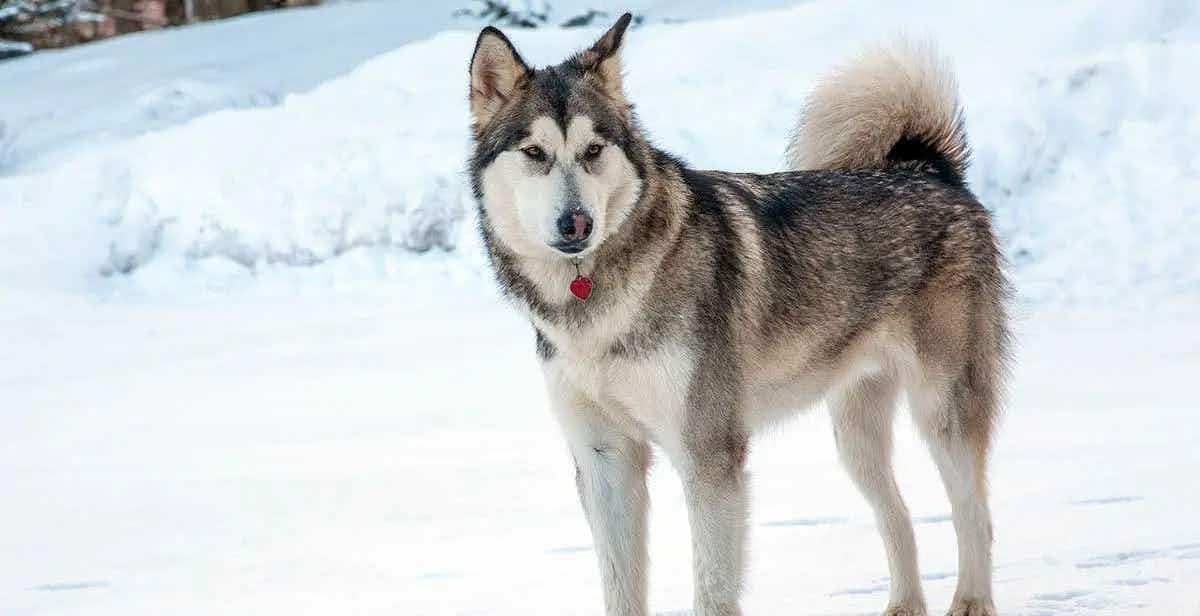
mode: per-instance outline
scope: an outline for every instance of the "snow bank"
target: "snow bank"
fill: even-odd
[[[1194,305],[1200,294],[1200,240],[1187,230],[1200,226],[1200,110],[1195,101],[1200,64],[1200,41],[1171,42],[1148,40],[1033,72],[1007,97],[987,101],[971,115],[976,155],[972,180],[986,203],[997,210],[999,226],[1023,296],[1032,300],[1093,305],[1116,300],[1130,307],[1148,307],[1172,297]]]
[[[1028,301],[1153,303],[1167,297],[1200,298],[1200,271],[1193,266],[1200,239],[1180,231],[1199,223],[1200,113],[1193,76],[1200,73],[1200,19],[1194,6],[1185,2],[1128,3],[1076,1],[1047,8],[1038,3],[959,7],[930,2],[883,8],[870,3],[812,2],[796,8],[678,24],[652,24],[633,32],[626,55],[629,89],[655,142],[703,167],[768,171],[780,169],[786,135],[812,81],[857,50],[903,31],[935,38],[958,66],[975,156],[970,181],[996,215],[1022,298]],[[389,261],[431,251],[464,254],[469,267],[480,267],[471,221],[473,208],[462,171],[468,145],[465,95],[466,63],[476,33],[449,31],[380,56],[307,94],[282,97],[273,108],[218,111],[160,131],[78,152],[41,172],[0,179],[0,206],[11,224],[0,229],[0,240],[22,252],[0,265],[2,280],[16,285],[102,288],[116,280],[152,280],[174,287],[239,272],[253,274],[320,266],[355,253]],[[530,61],[549,64],[589,42],[599,29],[513,31],[513,38]]]
[[[481,23],[456,11],[474,6],[474,0],[443,2],[400,2],[392,0],[355,0],[351,2],[330,2],[318,7],[258,13],[181,28],[137,33],[69,49],[40,51],[35,56],[0,64],[0,81],[21,95],[0,97],[0,174],[52,166],[62,154],[168,127],[212,111],[275,106],[289,94],[304,92],[345,73],[372,57],[452,27],[475,30]],[[745,3],[727,3],[711,0],[627,0],[611,3],[610,15],[631,9],[650,21],[725,14],[788,4],[790,0],[757,0]],[[557,0],[547,9],[543,0],[516,0],[513,7],[529,6],[555,25],[606,3],[589,0]],[[0,58],[6,45],[27,46],[0,41]]]
[[[69,49],[40,51],[29,57],[0,64],[0,82],[20,95],[0,95],[0,116],[10,137],[7,150],[0,144],[0,175],[31,168],[45,168],[59,161],[62,154],[172,126],[203,114],[224,109],[274,106],[289,94],[307,91],[348,71],[373,56],[451,26],[450,11],[439,4],[363,0],[320,7],[258,13],[181,28],[136,33]]]
[[[19,41],[11,41],[0,39],[0,59],[28,54],[33,52],[33,48],[31,44]]]
[[[32,226],[1,231],[25,239],[25,248],[57,263],[51,274],[65,284],[70,278],[126,276],[150,264],[187,269],[211,259],[251,270],[273,266],[313,266],[359,247],[384,247],[416,252],[454,246],[466,206],[460,175],[465,139],[460,114],[446,109],[448,100],[461,105],[461,88],[452,88],[423,57],[443,51],[448,41],[462,37],[453,35],[405,47],[379,61],[368,62],[345,78],[303,96],[290,97],[271,109],[217,112],[176,127],[96,149],[36,176],[1,180],[18,198],[7,210]]]

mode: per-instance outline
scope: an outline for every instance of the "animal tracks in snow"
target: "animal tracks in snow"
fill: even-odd
[[[1139,496],[1111,496],[1109,497],[1102,497],[1082,499],[1068,502],[1069,504],[1079,506],[1099,506],[1132,503],[1144,500]]]
[[[859,587],[848,588],[830,593],[831,597],[851,595],[859,595],[880,593],[888,591],[889,586],[887,582],[883,583]]]
[[[1165,577],[1133,577],[1135,578],[1119,579],[1114,581],[1112,585],[1123,586],[1142,586],[1154,583],[1169,583],[1171,580]]]
[[[1033,599],[1039,601],[1067,601],[1086,596],[1093,593],[1086,590],[1067,590],[1058,592],[1042,593],[1034,595]]]
[[[764,526],[779,527],[806,526],[820,526],[844,524],[848,521],[845,517],[815,517],[813,518],[799,518],[768,521],[761,524]]]
[[[1082,569],[1091,569],[1122,566],[1152,559],[1172,558],[1182,560],[1200,559],[1200,544],[1191,543],[1178,545],[1162,549],[1135,550],[1116,552],[1098,555],[1076,563],[1076,567]]]
[[[1137,608],[1140,603],[1128,601],[1125,597],[1127,589],[1151,585],[1170,584],[1175,580],[1165,575],[1154,575],[1146,570],[1161,569],[1166,563],[1153,564],[1149,561],[1187,560],[1200,558],[1200,544],[1190,543],[1155,549],[1134,549],[1098,554],[1073,563],[1081,577],[1076,576],[1069,588],[1043,592],[1033,595],[1028,603],[1031,614],[1109,613],[1114,609]]]
[[[871,584],[866,585],[859,587],[853,587],[844,589],[830,593],[830,597],[856,595],[863,595],[881,593],[886,593],[889,589],[890,578],[885,577],[873,579]],[[950,572],[934,572],[919,576],[921,580],[926,583],[936,581],[955,578],[955,574]]]
[[[1082,611],[1086,613],[1102,613],[1113,608],[1116,604],[1112,597],[1103,594],[1081,589],[1070,589],[1066,590],[1035,594],[1030,603],[1033,610],[1028,613],[1038,615],[1047,614],[1069,614],[1078,613]]]
[[[546,553],[559,555],[566,554],[572,554],[589,552],[593,549],[591,545],[571,545],[567,546],[561,546],[549,549]]]
[[[91,581],[80,581],[49,583],[31,587],[27,590],[49,592],[57,592],[83,590],[105,588],[111,586],[110,582],[90,580]]]

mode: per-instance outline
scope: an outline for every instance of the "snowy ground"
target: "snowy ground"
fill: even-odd
[[[0,614],[314,613],[596,614],[600,601],[588,534],[576,502],[568,457],[545,406],[528,327],[496,299],[478,250],[461,172],[466,148],[465,67],[477,25],[453,19],[441,3],[375,2],[337,4],[136,36],[0,63],[0,83],[18,84],[20,95],[0,99],[0,521]],[[628,5],[649,17],[628,39],[629,88],[655,141],[704,167],[777,170],[793,116],[816,76],[856,50],[900,30],[936,37],[958,66],[976,156],[971,182],[995,213],[1018,287],[1019,362],[994,464],[998,604],[1004,614],[1200,614],[1200,421],[1192,382],[1200,371],[1200,191],[1200,10],[1192,2],[930,3],[811,2],[789,8],[780,0],[739,3],[639,0]],[[867,614],[883,608],[887,569],[869,512],[838,466],[823,409],[755,442],[753,525],[747,613]],[[915,517],[931,609],[944,609],[954,586],[953,534],[937,475],[905,423],[897,455],[901,484]],[[660,613],[681,613],[691,601],[686,521],[675,476],[663,462],[654,473],[652,605]],[[548,63],[585,44],[598,29],[513,32],[529,60]],[[562,0],[560,18],[589,3]]]
[[[21,351],[0,356],[0,471],[6,532],[0,536],[0,614],[598,614],[600,599],[588,532],[576,502],[570,460],[547,411],[528,327],[502,305],[477,293],[478,280],[421,276],[400,287],[307,301],[214,298],[185,305],[74,304],[6,316],[6,346]],[[1014,394],[995,454],[996,592],[1003,614],[1195,615],[1200,608],[1200,483],[1200,430],[1191,383],[1200,368],[1196,325],[1115,331],[1024,322]],[[748,614],[869,614],[886,603],[886,565],[869,510],[839,468],[825,411],[819,410],[755,442]],[[946,499],[922,446],[902,419],[897,463],[903,491],[916,518],[922,570],[932,608],[945,609],[954,586],[955,552]],[[652,486],[652,608],[675,614],[690,605],[689,546],[680,489],[669,464],[659,461]]]

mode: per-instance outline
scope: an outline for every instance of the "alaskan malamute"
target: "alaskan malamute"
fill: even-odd
[[[641,615],[647,613],[646,478],[653,443],[659,445],[682,478],[691,524],[694,560],[694,608],[697,616],[739,615],[747,509],[746,457],[753,430],[826,400],[844,466],[874,509],[892,573],[888,615],[925,615],[911,520],[892,474],[892,424],[901,391],[945,481],[958,540],[958,583],[949,614],[994,616],[991,575],[992,528],[987,500],[986,464],[998,410],[1006,353],[1005,280],[989,214],[964,185],[968,151],[953,78],[930,49],[905,44],[866,55],[820,84],[804,108],[788,154],[792,171],[769,174],[699,171],[649,144],[623,88],[620,49],[631,16],[625,15],[591,47],[550,68],[532,69],[499,29],[483,29],[470,62],[470,101],[476,150],[469,164],[481,230],[497,279],[512,302],[530,319],[553,407],[574,458],[579,495],[594,537],[608,614]]]

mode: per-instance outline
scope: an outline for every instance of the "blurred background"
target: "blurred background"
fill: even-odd
[[[1017,363],[994,464],[997,602],[1003,614],[1200,614],[1200,417],[1193,382],[1200,366],[1200,102],[1200,7],[1193,1],[956,2],[595,0],[502,1],[0,0],[0,448],[0,614],[314,613],[495,614],[597,614],[602,603],[586,525],[575,499],[570,461],[547,409],[529,327],[499,298],[475,233],[475,209],[463,171],[468,150],[467,65],[478,30],[491,23],[504,29],[531,64],[550,64],[591,43],[622,11],[636,15],[624,54],[627,89],[653,142],[701,168],[770,172],[783,169],[783,149],[805,96],[822,75],[867,48],[902,34],[933,39],[956,67],[973,153],[970,186],[993,213],[1016,289]],[[887,602],[887,568],[869,509],[839,468],[823,408],[755,441],[753,520],[747,613],[876,614]],[[930,610],[944,610],[954,589],[955,553],[946,497],[921,445],[902,418],[896,463],[902,488],[915,517]],[[653,475],[652,605],[658,614],[682,614],[690,605],[689,547],[677,480],[663,461]]]
[[[6,0],[0,7],[0,33],[8,39],[0,49],[8,57],[31,53],[36,49],[61,48],[129,33],[192,24],[202,21],[221,19],[263,10],[317,4],[313,1],[282,0],[269,2],[254,0]]]

